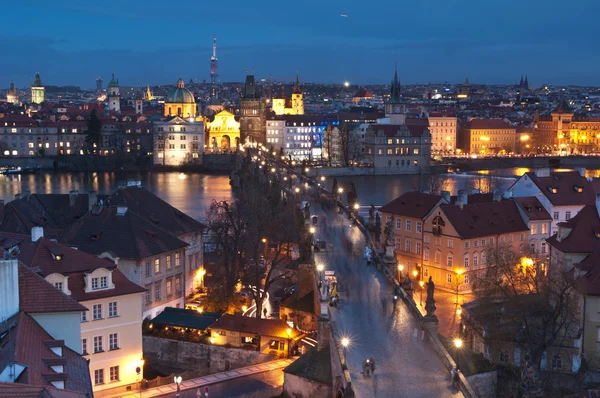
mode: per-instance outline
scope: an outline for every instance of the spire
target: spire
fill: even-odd
[[[294,88],[293,94],[302,94],[302,93],[299,86],[299,76],[297,71],[297,73],[296,80]]]
[[[528,88],[529,86],[528,79],[527,75],[525,75],[524,87]]]
[[[177,88],[184,88],[185,86],[185,84],[182,78],[180,77],[177,82]]]
[[[216,60],[217,59],[216,52],[217,45],[216,42],[216,33],[214,33],[213,42],[213,50],[212,59]]]
[[[401,88],[397,72],[397,65],[395,68],[394,78],[391,84],[390,99],[390,103],[400,103],[401,101]]]

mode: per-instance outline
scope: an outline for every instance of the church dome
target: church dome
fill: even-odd
[[[115,81],[114,73],[113,72],[111,81],[109,82],[107,87],[110,88],[115,87],[119,87],[119,83],[117,78]]]
[[[185,84],[181,78],[177,82],[177,87],[169,92],[166,97],[165,103],[171,103],[182,104],[195,103],[195,99],[194,96],[190,90],[185,88]]]

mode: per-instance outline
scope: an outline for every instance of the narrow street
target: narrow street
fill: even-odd
[[[327,228],[320,224],[315,238],[325,240],[328,244],[328,250],[321,253],[315,253],[315,264],[323,264],[326,270],[335,270],[338,281],[340,304],[337,308],[331,308],[332,320],[336,322],[340,334],[350,339],[350,344],[347,350],[347,362],[357,397],[459,397],[463,395],[452,387],[449,378],[449,374],[435,351],[424,342],[416,331],[416,321],[400,299],[394,306],[392,287],[382,274],[377,272],[374,266],[367,266],[362,256],[365,245],[365,238],[357,227],[352,227],[347,217],[332,212],[327,214],[316,204],[312,204],[312,212],[322,218],[327,217]],[[375,375],[368,379],[362,375],[362,361],[371,356],[376,364]],[[348,240],[352,243],[353,250],[349,248]]]

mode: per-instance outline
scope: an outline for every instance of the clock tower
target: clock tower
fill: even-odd
[[[406,111],[405,106],[401,98],[401,88],[397,72],[397,66],[396,68],[393,80],[391,84],[390,97],[389,101],[385,106],[385,114],[387,118],[390,118],[390,124],[405,124],[406,116]]]

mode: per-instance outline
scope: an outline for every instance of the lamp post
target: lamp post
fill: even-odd
[[[456,304],[458,309],[459,301],[459,296],[460,280],[461,275],[464,273],[464,270],[460,268],[455,271],[457,275],[456,296]]]
[[[463,345],[463,340],[459,338],[455,338],[453,341],[455,349],[456,349],[457,357],[456,368],[457,372],[459,369],[460,355],[461,349]]]
[[[420,289],[421,287],[420,296],[420,305],[422,308],[422,303],[423,291],[425,282],[421,280],[420,282],[419,280]]]
[[[176,376],[174,377],[174,381],[176,384],[177,389],[176,392],[176,398],[180,397],[180,386],[182,381],[182,377],[180,376]]]
[[[343,352],[344,360],[343,364],[347,367],[347,348],[350,342],[348,338],[344,337],[343,339],[342,337],[341,343],[343,348]]]
[[[403,273],[404,266],[402,265],[398,265],[398,282],[401,283],[402,271]]]
[[[291,350],[290,351],[291,335],[292,330],[291,328],[287,328],[286,333],[287,331],[288,341],[288,348],[287,353],[288,358],[290,358],[290,354]]]

